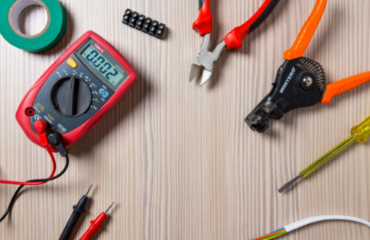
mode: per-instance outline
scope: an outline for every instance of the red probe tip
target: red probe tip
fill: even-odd
[[[108,208],[105,212],[107,214],[110,209],[111,209],[115,202],[113,202]]]

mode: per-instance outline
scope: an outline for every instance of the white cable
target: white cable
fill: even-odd
[[[288,225],[284,227],[288,233],[305,226],[311,224],[318,222],[325,221],[348,221],[355,222],[366,225],[366,226],[370,227],[370,222],[358,218],[345,216],[335,215],[322,215],[324,216],[319,216],[307,218],[299,221],[295,223]]]

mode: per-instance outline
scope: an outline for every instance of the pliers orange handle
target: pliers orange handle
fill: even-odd
[[[284,59],[287,60],[292,60],[303,56],[312,38],[315,33],[318,26],[320,22],[326,7],[327,1],[328,0],[317,0],[317,1],[311,14],[308,19],[305,23],[297,37],[292,47],[284,53]]]
[[[327,5],[327,0],[320,0],[322,1],[317,1],[313,11],[303,27],[300,32],[298,36],[291,49],[287,50],[284,55],[284,60],[291,60],[296,58],[303,57],[304,54],[319,24],[325,9],[326,3]],[[333,97],[354,89],[370,81],[370,72],[364,72],[366,73],[359,74],[330,84],[326,87],[326,91],[320,103],[324,104],[329,103]]]
[[[333,97],[337,96],[341,94],[354,89],[370,81],[370,72],[366,72],[359,74],[330,84],[326,87],[326,91],[320,103],[325,104],[330,103]]]

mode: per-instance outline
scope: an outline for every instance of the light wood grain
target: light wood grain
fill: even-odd
[[[343,214],[370,220],[369,157],[370,153],[369,144],[357,144],[341,154],[315,174],[286,194],[278,194],[277,189],[299,171],[349,135],[349,129],[370,115],[370,84],[338,97],[330,105],[319,105],[289,113],[281,121],[273,123],[271,130],[264,134],[254,134],[242,120],[269,91],[277,69],[282,63],[283,52],[290,47],[314,5],[315,0],[282,0],[275,11],[262,26],[247,38],[241,51],[224,52],[209,83],[201,88],[198,82],[188,83],[188,71],[202,40],[190,27],[197,16],[198,1],[134,0],[60,0],[68,14],[68,31],[62,42],[53,50],[43,54],[33,54],[14,48],[0,36],[0,108],[0,179],[24,180],[45,177],[52,167],[45,151],[30,142],[19,127],[14,117],[18,105],[27,91],[60,54],[87,30],[94,30],[113,44],[132,64],[140,76],[139,81],[114,109],[86,137],[69,149],[71,161],[70,169],[61,179],[40,187],[27,187],[16,202],[10,217],[0,224],[0,240],[23,239],[46,240],[58,238],[76,202],[93,182],[92,201],[73,238],[78,240],[93,218],[108,207],[113,200],[117,203],[110,213],[110,218],[96,239],[197,240],[251,239],[303,218],[325,214]],[[306,54],[324,66],[330,83],[355,74],[370,70],[370,2],[366,0],[331,0],[316,34]],[[215,0],[212,7],[215,19],[212,46],[216,45],[225,34],[253,14],[263,1],[232,0],[228,1]],[[281,238],[288,240],[354,240],[370,238],[370,230],[364,226],[345,222],[329,222],[310,226]],[[122,24],[121,19],[126,8],[130,8],[167,24],[169,31],[167,38],[161,41]],[[3,213],[16,187],[8,185],[0,185],[0,208]],[[65,160],[59,156],[57,162],[60,170]],[[40,17],[39,24],[45,19]]]

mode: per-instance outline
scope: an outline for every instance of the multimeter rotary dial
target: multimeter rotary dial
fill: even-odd
[[[64,116],[69,117],[76,117],[81,115],[85,113],[90,107],[92,100],[92,95],[91,90],[88,84],[81,78],[74,76],[67,76],[57,81],[52,88],[50,98],[53,106],[55,110]]]

